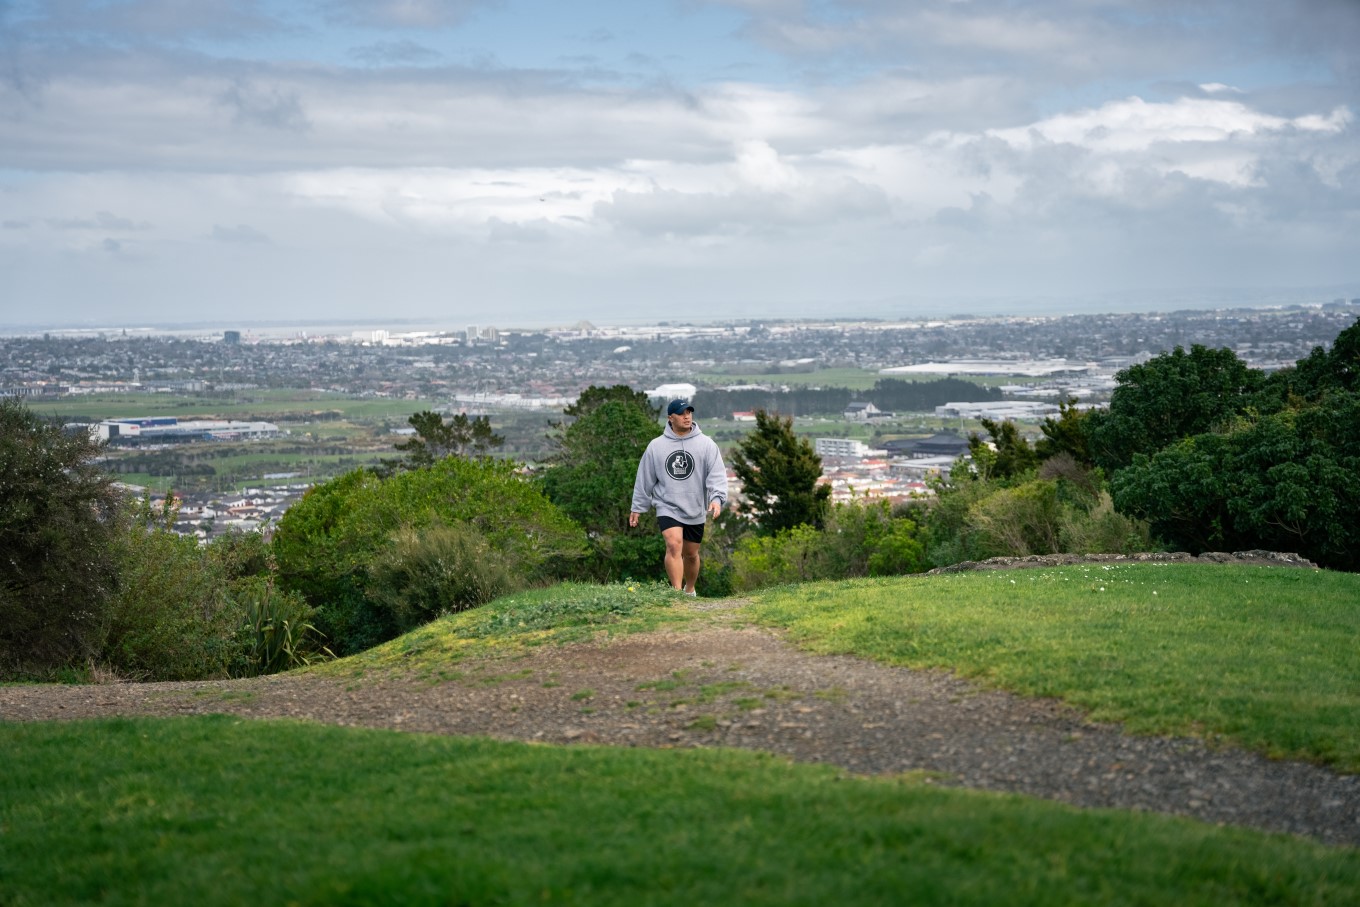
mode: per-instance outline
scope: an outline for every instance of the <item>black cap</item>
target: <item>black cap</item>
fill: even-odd
[[[694,407],[688,401],[678,398],[671,401],[667,408],[667,416],[679,414],[687,411],[694,412]]]

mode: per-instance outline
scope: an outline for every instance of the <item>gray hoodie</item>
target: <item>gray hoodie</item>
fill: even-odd
[[[631,510],[636,513],[644,513],[654,508],[658,517],[669,517],[685,524],[696,525],[705,523],[707,506],[713,501],[725,504],[727,497],[727,481],[726,470],[718,445],[694,424],[685,436],[677,436],[668,423],[662,435],[652,440],[640,460],[632,496]]]

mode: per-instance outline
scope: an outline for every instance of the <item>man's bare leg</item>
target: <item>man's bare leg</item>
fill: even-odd
[[[693,594],[700,568],[700,553],[701,543],[683,541],[681,557],[683,565],[683,591]]]
[[[667,577],[672,587],[678,590],[682,588],[685,568],[683,550],[683,527],[675,526],[662,530],[662,535],[666,545],[666,551],[664,557],[664,566]],[[696,558],[696,577],[697,575],[697,556]]]

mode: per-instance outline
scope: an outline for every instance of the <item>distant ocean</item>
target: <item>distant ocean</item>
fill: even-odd
[[[958,317],[1057,317],[1081,314],[1114,314],[1323,304],[1360,298],[1359,283],[1323,287],[1164,289],[1131,290],[1086,296],[932,297],[898,297],[795,304],[784,301],[754,301],[735,310],[709,311],[699,304],[679,317],[637,306],[621,311],[602,306],[599,311],[565,310],[548,315],[542,306],[518,314],[514,311],[450,313],[402,318],[376,314],[370,317],[312,319],[306,316],[272,320],[219,318],[192,322],[111,317],[101,321],[0,322],[0,337],[49,333],[198,337],[219,336],[226,330],[239,330],[244,338],[345,337],[356,331],[387,330],[393,332],[463,332],[470,326],[508,330],[544,330],[568,328],[587,322],[597,327],[654,324],[716,324],[737,322],[806,320],[823,321],[880,320],[890,321]]]

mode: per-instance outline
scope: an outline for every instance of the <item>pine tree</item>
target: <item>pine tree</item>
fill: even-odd
[[[734,470],[741,481],[745,507],[756,520],[762,533],[770,535],[800,525],[809,525],[820,528],[828,506],[830,487],[819,482],[821,475],[821,460],[808,440],[798,438],[793,432],[792,419],[756,410],[756,430],[741,442],[732,459]]]
[[[448,423],[436,412],[427,410],[414,413],[407,421],[416,431],[415,435],[393,446],[405,454],[404,459],[384,461],[385,472],[429,467],[445,456],[472,457],[487,456],[491,449],[502,445],[505,439],[493,432],[488,417],[483,416],[471,418],[461,413],[454,415]]]

